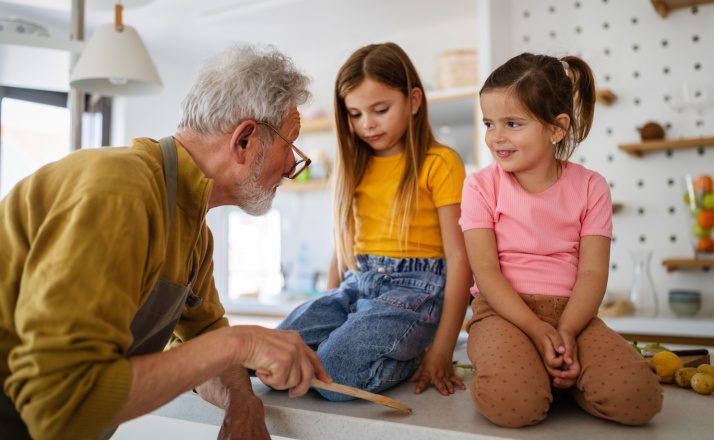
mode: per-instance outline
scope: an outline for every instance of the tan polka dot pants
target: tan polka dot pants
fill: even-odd
[[[473,319],[469,322],[468,355],[476,370],[471,386],[472,397],[479,412],[496,425],[508,427],[521,427],[538,423],[546,417],[553,398],[550,378],[545,369],[541,356],[527,335],[517,327],[494,312],[482,296],[472,301]],[[595,317],[576,338],[581,373],[571,391],[578,405],[594,416],[628,425],[641,425],[646,423],[662,409],[662,391],[658,380],[646,362],[625,340]],[[520,295],[524,301],[539,318],[556,326],[569,298],[541,295]]]

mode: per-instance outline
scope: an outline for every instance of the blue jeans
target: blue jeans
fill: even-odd
[[[441,314],[446,273],[445,259],[439,258],[410,258],[398,259],[373,255],[358,255],[357,260],[360,271],[348,271],[341,285],[323,296],[300,305],[279,325],[279,329],[297,331],[308,346],[316,351],[324,366],[335,382],[373,392],[380,392],[404,381],[418,366],[421,354],[432,342]],[[335,401],[349,400],[353,397],[322,390],[318,390],[325,398]]]

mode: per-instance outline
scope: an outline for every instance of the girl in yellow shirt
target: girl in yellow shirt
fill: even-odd
[[[461,192],[465,174],[462,160],[455,151],[436,142],[429,124],[423,86],[411,61],[401,48],[393,43],[367,45],[353,53],[338,73],[335,88],[336,123],[339,145],[337,155],[334,227],[335,252],[328,279],[329,292],[321,297],[301,305],[289,315],[279,328],[296,330],[310,347],[315,350],[334,381],[372,392],[380,392],[411,377],[419,394],[432,383],[443,395],[453,394],[455,386],[463,389],[463,383],[453,374],[452,356],[467,304],[471,274],[459,225]],[[344,400],[350,398],[319,389],[322,395],[331,400]]]

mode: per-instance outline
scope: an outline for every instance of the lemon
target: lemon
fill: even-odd
[[[683,362],[677,355],[669,351],[662,351],[655,354],[650,361],[650,364],[655,371],[662,383],[671,383],[674,381],[674,377],[677,370],[683,368]]]

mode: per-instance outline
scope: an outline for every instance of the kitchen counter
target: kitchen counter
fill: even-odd
[[[380,438],[420,440],[443,439],[476,439],[497,438],[547,440],[558,438],[599,439],[605,438],[650,440],[654,438],[710,438],[714,428],[711,407],[713,396],[705,396],[671,385],[665,386],[664,410],[647,426],[635,428],[601,420],[591,416],[580,409],[566,397],[555,403],[548,418],[541,424],[527,428],[514,430],[497,427],[475,412],[469,392],[460,391],[449,397],[440,396],[432,387],[420,396],[413,393],[413,384],[406,383],[385,392],[387,396],[413,408],[413,413],[408,415],[365,401],[354,401],[337,403],[326,401],[313,391],[300,398],[289,398],[286,392],[272,391],[253,378],[255,393],[264,400],[267,426],[272,434],[297,439],[314,440],[327,439],[362,440]],[[154,412],[155,416],[174,418],[220,426],[223,412],[190,393],[181,396],[167,405]],[[455,360],[467,361],[463,344],[455,352]]]
[[[630,341],[639,341],[656,342],[714,347],[714,320],[703,318],[678,318],[666,317],[650,318],[630,316],[624,317],[603,318],[604,323]]]

